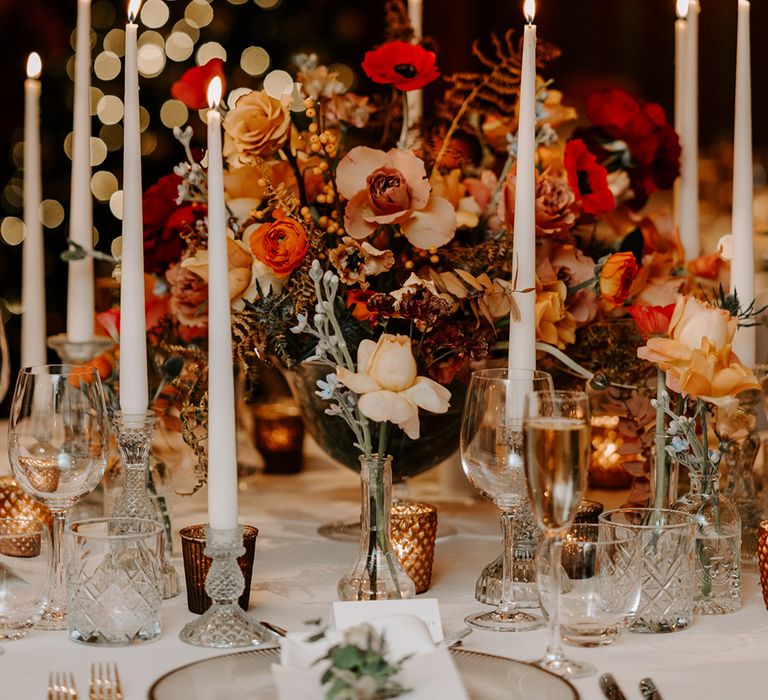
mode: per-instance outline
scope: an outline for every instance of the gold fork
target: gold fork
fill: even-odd
[[[77,700],[77,692],[75,688],[74,679],[72,673],[68,673],[69,681],[67,681],[67,674],[63,672],[50,672],[48,686],[48,700]]]
[[[99,663],[91,665],[89,681],[89,700],[122,700],[123,695],[120,680],[116,663]]]

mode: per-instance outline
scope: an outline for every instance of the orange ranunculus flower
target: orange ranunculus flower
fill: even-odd
[[[256,227],[249,235],[249,246],[255,258],[269,267],[278,278],[286,277],[303,262],[309,247],[307,234],[303,226],[295,220],[287,217],[280,217],[276,221],[264,223]]]
[[[760,388],[752,371],[744,366],[732,351],[731,346],[737,327],[737,320],[724,310],[690,296],[680,295],[678,299],[669,324],[666,337],[649,338],[644,346],[637,350],[638,357],[657,364],[667,373],[666,384],[673,391],[718,405],[727,405],[740,392]]]
[[[609,256],[601,267],[599,280],[601,298],[610,304],[616,306],[622,305],[628,297],[634,280],[638,273],[638,265],[632,252],[619,252]]]

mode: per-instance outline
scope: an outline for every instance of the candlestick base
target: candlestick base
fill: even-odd
[[[274,646],[279,642],[276,635],[257,622],[251,620],[238,605],[238,599],[244,588],[244,577],[236,558],[244,553],[243,540],[243,527],[239,525],[233,529],[221,530],[205,527],[206,542],[205,553],[212,561],[205,583],[205,590],[214,603],[201,617],[185,626],[179,635],[181,640],[192,645],[213,648],[259,647]]]
[[[141,518],[161,522],[147,487],[148,479],[148,458],[156,420],[155,414],[150,411],[138,414],[127,414],[116,410],[111,417],[111,425],[124,465],[124,481],[122,489],[115,502],[112,518]],[[163,579],[163,599],[174,598],[180,591],[178,574],[174,566],[168,562],[163,553],[161,564]]]
[[[56,352],[61,360],[65,364],[80,365],[88,362],[93,359],[113,345],[113,341],[107,338],[99,337],[95,337],[88,341],[78,342],[70,341],[66,334],[60,334],[48,337],[48,346]]]

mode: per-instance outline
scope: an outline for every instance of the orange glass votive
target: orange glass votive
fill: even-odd
[[[204,552],[205,546],[205,525],[194,525],[180,529],[187,596],[188,608],[193,613],[202,614],[211,606],[212,602],[205,590],[205,580],[212,561]],[[245,579],[244,589],[237,602],[243,610],[248,611],[256,539],[258,534],[258,529],[252,526],[243,525],[243,544],[246,550],[237,560]]]
[[[768,520],[763,520],[759,523],[758,530],[758,542],[757,549],[759,573],[764,602],[768,610]]]
[[[304,424],[298,406],[287,402],[258,404],[253,407],[254,425],[254,443],[264,459],[264,473],[286,474],[299,472],[302,467],[302,457],[304,430]]]
[[[391,543],[403,566],[415,585],[417,595],[426,591],[430,588],[438,521],[437,509],[434,505],[423,503],[402,501],[394,503],[391,510]]]

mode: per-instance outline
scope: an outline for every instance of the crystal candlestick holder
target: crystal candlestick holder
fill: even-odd
[[[138,414],[128,414],[116,410],[112,415],[111,424],[124,466],[124,484],[114,504],[112,518],[133,519],[137,518],[158,521],[158,514],[147,487],[148,458],[156,420],[155,414],[150,411]],[[163,599],[169,599],[179,594],[179,581],[177,571],[163,555],[161,561],[163,581]]]
[[[243,544],[243,526],[239,525],[234,528],[223,530],[205,527],[206,544],[205,554],[213,560],[205,580],[205,590],[213,602],[210,608],[196,620],[184,626],[179,636],[182,641],[198,646],[213,648],[259,647],[275,645],[277,637],[260,624],[250,619],[238,604],[238,600],[244,588],[245,580],[237,560],[245,551]]]
[[[114,344],[112,340],[102,337],[95,337],[87,341],[78,342],[69,340],[66,334],[59,334],[57,335],[48,337],[48,346],[57,353],[62,363],[74,365],[81,365],[90,361],[112,346]]]

